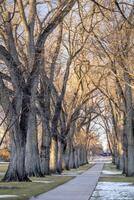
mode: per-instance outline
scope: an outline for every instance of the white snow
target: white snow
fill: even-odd
[[[40,181],[33,181],[31,182],[40,183],[53,183],[55,181],[44,181],[38,180]]]
[[[91,198],[91,200],[133,200],[134,198],[134,185],[131,183],[114,182],[99,182]]]
[[[103,169],[102,174],[111,175],[121,175],[122,173],[122,171],[114,171],[104,170]]]
[[[19,197],[16,195],[0,195],[0,199],[5,198],[10,198]]]

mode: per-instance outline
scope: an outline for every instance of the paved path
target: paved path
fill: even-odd
[[[103,167],[103,163],[97,163],[91,168],[87,171],[68,182],[54,189],[35,198],[35,200],[89,200],[96,186],[99,177]]]

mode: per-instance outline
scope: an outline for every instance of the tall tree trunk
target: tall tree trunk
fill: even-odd
[[[25,165],[25,156],[26,144],[27,130],[28,126],[29,108],[29,104],[30,100],[28,96],[24,93],[23,94],[22,106],[21,103],[21,99],[18,98],[18,97],[14,100],[12,104],[13,106],[11,110],[10,111],[10,115],[13,122],[13,124],[11,132],[11,137],[10,135],[12,147],[11,150],[11,157],[9,166],[7,171],[3,179],[5,181],[29,181],[29,180],[26,174]],[[15,110],[18,109],[22,111],[20,118],[17,115],[18,112]],[[16,106],[18,105],[23,109],[19,109],[21,108]]]
[[[40,109],[42,124],[42,135],[41,152],[40,156],[41,158],[41,169],[43,174],[50,174],[50,153],[51,135],[50,127],[51,119],[50,98],[51,90],[49,80],[50,79],[46,80],[46,76],[44,76],[44,70],[43,68],[42,75],[43,82],[41,82],[41,95],[39,101],[40,105]]]
[[[55,135],[55,137],[52,137],[51,143],[50,154],[50,170],[52,173],[56,173],[57,172],[57,168],[58,154],[58,139]]]
[[[71,150],[71,142],[68,138],[67,145],[65,153],[65,166],[66,170],[70,170],[70,164]]]
[[[6,182],[13,181],[30,181],[27,176],[25,169],[25,145],[23,141],[20,141],[18,145],[13,139],[12,142],[11,151],[10,160],[10,161],[7,172],[6,173],[3,179],[1,180]]]
[[[58,154],[57,167],[57,172],[61,174],[62,170],[63,158],[63,146],[62,141],[58,140]]]
[[[71,170],[74,166],[74,152],[73,145],[71,145],[70,151],[69,164],[69,168],[71,168]]]
[[[75,147],[73,152],[74,154],[74,163],[73,168],[78,168],[79,167],[78,160],[78,151],[77,147]]]
[[[37,130],[36,113],[35,109],[33,106],[30,111],[28,125],[27,137],[26,150],[26,157],[25,162],[26,172],[28,176],[42,176],[40,164],[39,151],[38,147]]]
[[[50,147],[51,141],[50,128],[48,122],[46,121],[46,117],[45,119],[43,114],[42,119],[42,137],[41,152],[41,170],[43,174],[50,174]]]
[[[126,106],[126,121],[125,126],[126,126],[127,142],[127,170],[126,175],[129,176],[134,176],[134,138],[132,122],[133,116],[132,98],[132,90],[130,86],[129,86],[131,83],[130,77],[129,77],[128,73],[124,73],[126,74],[124,75],[126,83],[127,83],[125,87]]]
[[[78,168],[80,165],[80,150],[79,145],[77,151],[78,159],[77,157],[78,161],[77,160],[78,163]]]
[[[118,144],[119,158],[119,169],[122,170],[123,170],[124,166],[123,157],[123,132],[121,128],[119,130],[119,138],[118,136],[119,140]]]

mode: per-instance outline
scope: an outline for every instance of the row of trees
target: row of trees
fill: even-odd
[[[52,172],[61,172],[63,168],[70,169],[70,167],[79,167],[79,165],[87,163],[87,159],[89,147],[89,142],[98,138],[95,134],[90,134],[90,124],[91,118],[97,117],[95,113],[95,105],[93,109],[91,102],[96,87],[89,84],[88,76],[86,78],[87,67],[84,63],[85,46],[90,35],[82,28],[82,23],[78,11],[78,7],[75,0],[61,1],[54,2],[30,0],[28,1],[16,0],[18,1],[2,1],[0,5],[0,19],[1,23],[0,32],[0,58],[1,62],[0,77],[0,101],[2,109],[2,117],[1,126],[4,122],[6,129],[2,139],[9,133],[11,148],[10,164],[3,181],[29,181],[29,176],[43,176]]]
[[[98,56],[99,64],[96,65],[97,71],[101,73],[102,79],[100,86],[98,88],[100,95],[103,95],[103,105],[104,111],[101,110],[100,115],[103,122],[103,127],[106,132],[108,141],[113,157],[113,161],[119,169],[123,170],[123,173],[129,176],[134,176],[134,110],[133,103],[134,103],[133,80],[134,71],[133,66],[134,61],[133,56],[134,50],[133,46],[134,38],[134,7],[133,2],[129,1],[114,1],[115,5],[111,0],[111,4],[107,4],[107,8],[104,4],[98,5],[101,10],[101,15],[103,19],[99,24],[98,28],[100,33],[94,32],[94,55]],[[94,85],[97,87],[97,82],[93,80]]]
[[[81,1],[71,0],[66,1],[62,0],[54,1],[32,0],[26,1],[18,0],[14,1],[0,1],[0,61],[0,102],[2,110],[2,115],[1,125],[4,123],[6,130],[1,141],[9,132],[11,148],[11,156],[9,166],[3,181],[29,181],[29,176],[43,176],[52,172],[61,172],[64,166],[68,169],[87,163],[88,152],[91,148],[92,141],[96,141],[97,146],[99,134],[94,134],[94,129],[97,129],[97,124],[101,123],[102,128],[106,131],[108,141],[114,159],[119,168],[123,168],[124,173],[130,176],[134,174],[134,158],[133,113],[133,94],[132,90],[133,74],[133,70],[132,66],[133,60],[133,16],[134,8],[132,3],[124,1],[85,0]]]

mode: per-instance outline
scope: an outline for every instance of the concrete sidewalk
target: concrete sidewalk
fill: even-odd
[[[70,181],[50,191],[40,195],[34,199],[37,200],[89,200],[95,188],[102,170],[104,164],[102,163],[97,163],[91,168],[87,171],[82,174],[83,175],[78,176]]]

